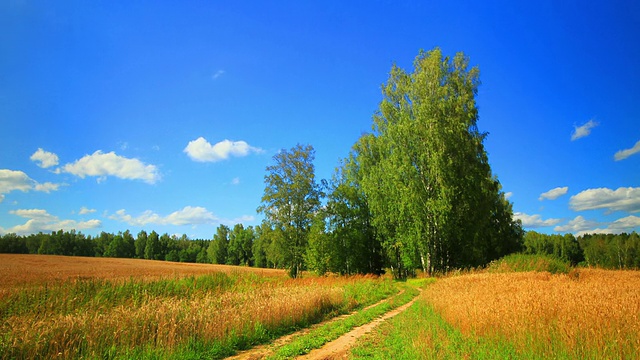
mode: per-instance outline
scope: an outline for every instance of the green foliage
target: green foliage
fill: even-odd
[[[335,249],[332,245],[330,236],[326,233],[325,229],[326,225],[324,215],[321,211],[313,220],[309,235],[308,244],[304,258],[306,264],[309,270],[313,271],[320,276],[332,270],[331,261],[337,256]]]
[[[490,272],[526,272],[530,271],[549,272],[553,274],[560,273],[569,273],[571,269],[569,262],[561,260],[556,257],[548,255],[513,254],[510,254],[498,260],[496,260],[490,263],[487,269]]]
[[[460,52],[454,58],[444,57],[438,48],[428,52],[420,52],[414,62],[414,73],[408,73],[395,66],[391,69],[389,79],[382,89],[383,98],[378,111],[374,116],[374,133],[362,137],[357,143],[354,151],[359,165],[358,176],[372,213],[372,223],[390,261],[396,277],[402,277],[421,266],[426,272],[443,271],[451,267],[478,266],[518,248],[521,235],[521,226],[512,220],[511,204],[505,199],[498,182],[492,174],[483,144],[486,134],[479,132],[476,123],[478,115],[475,100],[479,83],[479,69],[469,67],[467,58]]]
[[[311,145],[303,146],[299,144],[290,150],[283,150],[273,157],[274,164],[266,167],[265,187],[262,204],[257,210],[265,215],[265,220],[274,230],[272,244],[282,256],[282,264],[287,267],[292,277],[297,277],[304,268],[304,255],[306,251],[309,232],[314,215],[320,209],[320,200],[323,195],[319,185],[315,182],[315,174],[313,162],[315,155],[315,151]]]
[[[376,235],[371,221],[372,217],[367,200],[358,180],[358,173],[359,165],[353,152],[350,157],[342,162],[342,166],[337,169],[332,179],[325,212],[329,229],[328,249],[329,257],[328,265],[330,271],[343,274],[367,273],[382,274],[384,266],[383,257],[380,239]]]
[[[574,266],[583,261],[584,261],[583,251],[577,239],[571,234],[559,235],[557,234],[553,235],[541,234],[534,231],[529,231],[525,233],[523,240],[523,253],[528,254],[551,255],[561,260],[569,262]]]
[[[584,252],[584,261],[586,265],[612,269],[640,269],[640,236],[635,231],[630,234],[625,233],[619,234],[587,234],[578,239],[580,245]]]

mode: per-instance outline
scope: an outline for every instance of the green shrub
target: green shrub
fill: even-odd
[[[516,253],[518,254],[511,254],[490,263],[487,268],[487,271],[492,272],[526,272],[530,271],[549,272],[553,274],[561,273],[568,274],[571,268],[569,262],[561,260],[552,256],[544,255],[533,255]]]

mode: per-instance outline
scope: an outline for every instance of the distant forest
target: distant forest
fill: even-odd
[[[128,231],[113,234],[104,232],[94,237],[74,231],[61,231],[20,236],[11,233],[0,236],[0,253],[21,254],[40,254],[76,256],[130,258],[173,261],[178,262],[205,263],[239,265],[266,268],[282,268],[286,267],[263,231],[268,226],[248,227],[239,224],[231,228],[224,225],[219,226],[213,239],[190,240],[184,235],[180,237],[142,231],[135,237]],[[640,269],[640,237],[636,232],[617,234],[587,234],[576,238],[572,234],[550,235],[530,231],[525,233],[520,253],[550,255],[576,266],[588,266],[609,269]],[[347,273],[365,273],[370,272],[364,267]]]

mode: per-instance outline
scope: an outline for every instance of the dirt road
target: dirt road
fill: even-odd
[[[381,323],[404,311],[414,303],[418,299],[418,295],[408,303],[386,313],[380,317],[368,323],[353,329],[337,339],[326,344],[321,348],[314,350],[308,354],[298,357],[298,359],[339,359],[348,357],[348,351],[356,342],[359,338],[372,330]],[[240,353],[227,359],[241,360],[248,360],[261,359],[273,354],[274,350],[290,342],[293,338],[307,334],[315,328],[329,323],[341,321],[356,313],[352,313],[335,318],[289,335],[284,336],[267,345],[259,346]],[[390,299],[384,299],[361,310],[362,311],[369,309],[389,300]],[[404,290],[395,295],[400,296]]]
[[[339,338],[326,344],[321,348],[313,350],[309,354],[296,358],[308,360],[311,359],[315,360],[326,359],[343,359],[348,358],[350,348],[356,343],[359,338],[373,330],[376,327],[383,322],[401,313],[411,306],[418,298],[420,296],[417,296],[406,304],[399,307],[368,323],[353,329]]]

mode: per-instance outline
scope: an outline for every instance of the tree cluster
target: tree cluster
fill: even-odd
[[[294,277],[305,266],[320,273],[331,271],[343,273],[362,272],[380,272],[383,267],[390,267],[397,278],[405,278],[421,267],[424,272],[445,271],[450,268],[477,266],[520,249],[523,232],[521,223],[513,220],[511,203],[507,201],[496,177],[492,174],[483,144],[486,134],[479,131],[476,124],[478,116],[475,100],[479,83],[478,68],[469,68],[467,59],[461,52],[453,58],[443,57],[439,49],[421,53],[415,58],[413,74],[396,67],[392,68],[388,82],[382,86],[383,99],[374,117],[373,131],[359,139],[329,185],[325,181],[318,187],[313,174],[313,147],[300,145],[274,156],[274,165],[267,168],[262,206],[257,209],[264,214],[267,225],[273,233],[273,243],[284,251],[282,261]],[[320,206],[324,188],[328,191],[326,206]]]
[[[609,269],[640,269],[640,237],[636,232],[616,234],[586,234],[576,238],[571,234],[560,235],[556,234],[551,235],[538,233],[534,231],[528,231],[524,237],[524,252],[530,254],[538,254],[551,255],[574,265],[592,266]]]

